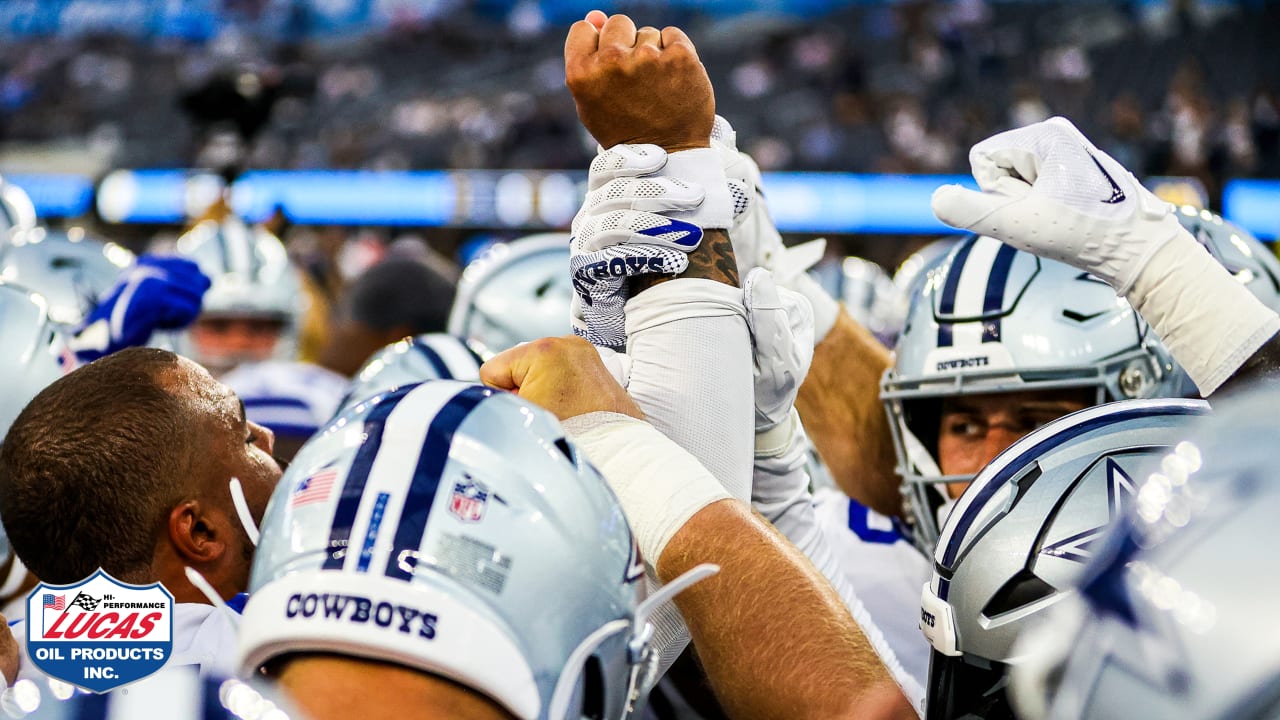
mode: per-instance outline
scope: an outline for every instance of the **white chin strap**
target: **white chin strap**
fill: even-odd
[[[230,494],[239,519],[251,543],[256,547],[259,543],[260,533],[250,511],[240,481],[233,476],[229,482]]]
[[[919,439],[918,439],[903,422],[900,427],[905,452],[909,461],[919,475],[927,477],[939,477],[943,475],[934,458]]]
[[[27,577],[27,569],[15,553],[11,553],[12,561],[11,567],[0,588],[0,599],[8,599],[17,592]]]

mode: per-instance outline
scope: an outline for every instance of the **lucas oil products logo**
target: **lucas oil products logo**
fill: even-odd
[[[139,680],[161,669],[172,654],[173,596],[159,583],[143,586],[126,584],[99,570],[85,580],[71,585],[38,584],[27,599],[27,634],[28,652],[34,664],[45,674],[90,691],[101,693]]]

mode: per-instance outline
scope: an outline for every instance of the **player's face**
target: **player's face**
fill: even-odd
[[[201,316],[190,329],[190,337],[199,357],[211,371],[222,373],[243,362],[255,362],[271,358],[285,325],[276,319],[253,317],[219,316]]]
[[[1092,405],[1093,390],[1068,389],[951,397],[943,400],[938,439],[938,463],[943,474],[975,474],[1005,449],[1030,432],[1058,418]],[[947,489],[950,496],[958,498],[968,483],[950,483]]]

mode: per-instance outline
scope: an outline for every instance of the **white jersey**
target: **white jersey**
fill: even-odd
[[[930,563],[897,528],[891,519],[864,506],[837,490],[825,488],[815,492],[814,501],[819,525],[840,568],[906,672],[926,688],[929,668],[930,646],[918,627],[921,589],[930,576]]]
[[[242,364],[222,377],[221,381],[233,390],[244,401],[247,415],[249,419],[272,430],[276,435],[307,437],[327,422],[337,409],[348,388],[348,379],[334,372],[311,363],[280,361],[267,361],[258,363]]]

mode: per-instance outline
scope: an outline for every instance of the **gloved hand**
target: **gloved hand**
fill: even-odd
[[[601,152],[592,163],[586,200],[572,224],[570,271],[575,291],[571,316],[574,332],[597,345],[620,348],[625,342],[624,304],[627,298],[627,278],[645,274],[678,275],[688,267],[687,254],[699,247],[704,231],[696,216],[707,194],[699,184],[659,175],[668,163],[668,155],[656,145],[620,145]],[[693,214],[694,221],[665,216],[659,212]]]
[[[182,258],[142,254],[133,267],[122,273],[115,286],[86,318],[69,343],[81,362],[88,362],[121,349],[146,344],[154,330],[178,330],[192,323],[200,313],[203,295],[210,286],[210,281],[193,262]]]
[[[712,145],[720,159],[734,204],[734,218],[730,233],[740,277],[746,277],[752,268],[761,267],[773,271],[774,281],[780,286],[804,295],[809,301],[814,319],[813,341],[820,342],[834,325],[839,309],[837,301],[805,272],[821,258],[825,244],[806,244],[789,248],[785,246],[765,203],[761,173],[755,161],[736,147],[736,133],[724,117],[716,116],[712,134]]]
[[[1186,234],[1174,216],[1172,207],[1147,191],[1127,169],[1098,149],[1065,118],[1055,117],[1040,123],[998,134],[972,147],[969,161],[982,193],[954,185],[938,188],[931,203],[938,218],[947,224],[999,239],[1027,252],[1063,262],[1099,277],[1124,296],[1158,249],[1175,237]]]
[[[770,272],[762,268],[755,268],[748,273],[743,283],[744,303],[753,343],[755,394],[755,429],[758,437],[788,421],[799,389],[807,374],[813,355],[813,313],[808,301],[804,296],[776,285]]]

